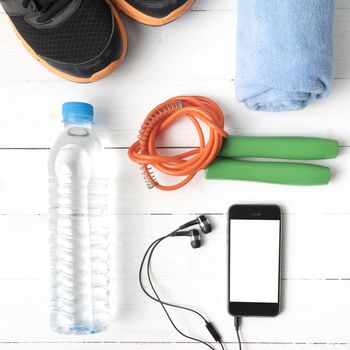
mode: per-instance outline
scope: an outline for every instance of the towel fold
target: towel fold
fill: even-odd
[[[301,109],[317,99],[323,98],[330,93],[332,78],[333,39],[333,26],[335,7],[334,0],[238,0],[238,12],[236,54],[236,98],[252,110],[273,111],[287,111]]]

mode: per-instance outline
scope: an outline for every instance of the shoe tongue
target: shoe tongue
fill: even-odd
[[[35,1],[39,11],[43,14],[41,18],[43,22],[48,20],[53,17],[67,6],[69,6],[67,5],[73,1],[74,0],[33,0]]]
[[[39,11],[44,12],[46,12],[55,0],[36,0],[36,1]]]

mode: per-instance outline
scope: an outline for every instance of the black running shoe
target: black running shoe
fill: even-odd
[[[76,82],[86,83],[95,81],[109,75],[123,60],[126,53],[127,42],[125,29],[113,4],[108,0],[0,0],[1,4],[10,18],[17,35],[28,50],[39,62],[52,72],[63,78]]]
[[[176,19],[181,16],[191,8],[195,0],[113,0],[120,10],[121,10],[127,15],[138,22],[148,25],[157,26],[166,24]]]

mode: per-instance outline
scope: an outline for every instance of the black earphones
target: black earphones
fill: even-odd
[[[186,236],[191,237],[191,244],[192,248],[196,249],[201,247],[201,239],[199,231],[195,229],[191,229],[193,230],[185,231],[178,231],[172,234],[171,236],[175,237],[182,236]]]
[[[210,233],[212,230],[212,226],[209,220],[207,219],[205,215],[201,215],[195,219],[184,224],[179,227],[179,230],[181,230],[192,226],[199,225],[200,228],[203,233],[206,234]]]
[[[207,234],[212,231],[212,226],[210,222],[206,217],[205,215],[201,215],[194,220],[188,222],[184,224],[179,227],[178,231],[176,231],[170,236],[186,236],[191,237],[191,244],[192,248],[196,249],[201,247],[201,239],[199,231],[196,229],[192,229],[188,231],[179,231],[192,226],[198,225],[202,233]]]
[[[193,313],[200,317],[205,323],[206,328],[213,338],[215,342],[219,343],[222,349],[224,349],[221,336],[220,335],[213,324],[206,319],[201,313],[187,306],[183,306],[164,301],[159,295],[153,282],[153,278],[151,272],[151,261],[154,251],[160,243],[170,237],[177,237],[182,236],[191,238],[191,244],[192,248],[196,249],[201,247],[201,236],[200,231],[206,234],[212,231],[212,226],[207,218],[203,214],[197,218],[181,226],[176,230],[157,239],[150,244],[145,253],[142,259],[139,271],[139,283],[144,293],[151,299],[160,304],[171,324],[178,333],[184,337],[192,341],[196,341],[206,346],[212,350],[215,350],[211,343],[189,335],[179,330],[179,329],[173,320],[168,310],[168,307],[179,309]],[[152,294],[145,288],[142,276],[146,272],[148,281],[153,293]],[[186,230],[184,229],[197,225],[199,226],[200,230],[194,229]]]

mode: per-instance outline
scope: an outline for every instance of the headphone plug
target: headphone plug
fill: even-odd
[[[239,329],[240,327],[241,317],[237,316],[235,316],[234,319],[234,325],[237,337],[239,349],[240,350],[242,349],[242,345],[240,335]]]
[[[234,326],[236,331],[238,331],[240,326],[240,318],[239,316],[235,316],[234,319]]]

